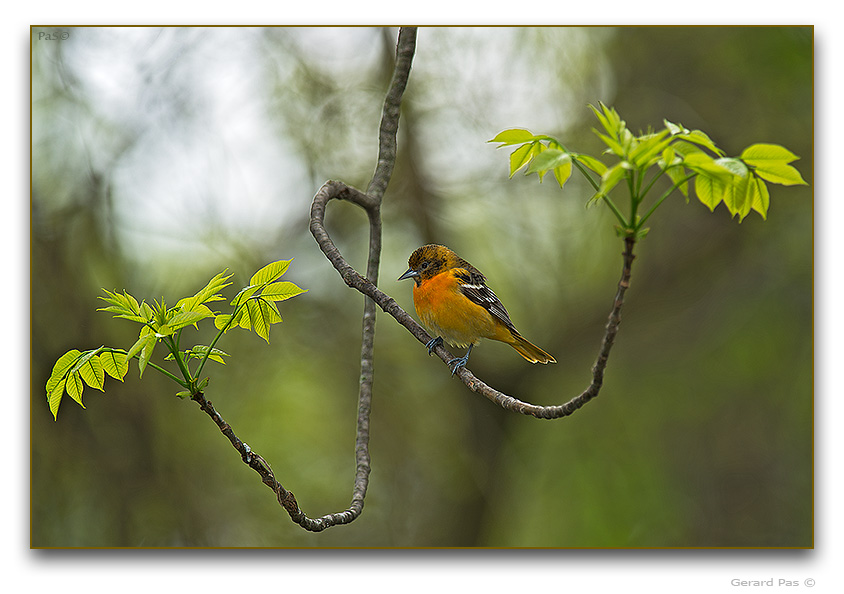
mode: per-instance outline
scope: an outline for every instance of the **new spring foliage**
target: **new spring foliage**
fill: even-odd
[[[505,146],[517,146],[510,155],[510,177],[524,167],[526,174],[536,173],[541,181],[545,174],[552,171],[561,188],[571,176],[573,166],[577,167],[592,185],[595,191],[589,202],[605,201],[621,224],[621,232],[642,236],[646,230],[641,226],[665,198],[676,189],[688,199],[692,184],[697,198],[711,210],[723,203],[731,214],[742,220],[753,210],[765,219],[769,208],[770,196],[767,183],[787,185],[806,185],[800,174],[791,164],[799,158],[786,148],[775,144],[754,144],[744,149],[738,157],[727,156],[704,131],[688,129],[681,125],[665,120],[663,129],[634,135],[614,109],[599,103],[599,107],[590,106],[601,126],[593,131],[607,147],[603,153],[613,159],[609,164],[594,156],[570,151],[554,137],[534,134],[524,129],[507,129],[489,141]],[[639,207],[657,180],[665,175],[670,180],[670,187],[644,215],[639,214]],[[629,217],[622,214],[609,197],[611,191],[622,182],[628,187],[632,202]]]
[[[88,351],[70,350],[58,359],[46,384],[46,397],[51,412],[56,419],[62,398],[66,394],[83,407],[82,394],[85,385],[103,392],[106,375],[121,381],[129,370],[129,360],[137,358],[140,377],[149,365],[174,380],[185,389],[176,394],[181,397],[189,396],[203,389],[209,380],[199,375],[208,359],[222,364],[228,354],[214,347],[219,339],[232,328],[252,329],[268,343],[270,326],[283,321],[275,303],[289,299],[306,291],[291,282],[279,280],[289,267],[290,259],[269,263],[255,273],[247,286],[240,290],[230,303],[231,311],[226,313],[215,312],[206,304],[226,300],[219,292],[231,284],[231,275],[224,271],[216,275],[194,295],[181,299],[171,308],[164,301],[140,302],[127,292],[107,291],[100,298],[109,305],[97,310],[112,313],[115,318],[126,319],[141,325],[138,340],[127,350],[103,346]],[[198,328],[198,322],[212,317],[218,331],[211,344],[181,348],[182,331],[190,327]],[[168,351],[163,361],[174,361],[177,367],[176,374],[151,361],[157,344],[164,344]]]

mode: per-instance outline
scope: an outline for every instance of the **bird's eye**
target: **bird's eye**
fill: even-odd
[[[420,268],[423,270],[427,269],[429,265],[429,262],[426,261],[422,263]]]

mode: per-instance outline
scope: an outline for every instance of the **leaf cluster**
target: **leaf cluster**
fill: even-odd
[[[105,296],[99,297],[109,305],[97,309],[141,325],[138,339],[126,350],[103,346],[88,351],[70,350],[58,359],[46,384],[47,402],[55,419],[64,393],[83,406],[82,393],[85,385],[103,391],[106,374],[122,382],[129,369],[129,359],[137,359],[140,377],[149,365],[185,388],[176,395],[183,397],[195,394],[207,385],[208,378],[198,379],[207,360],[223,363],[228,354],[214,347],[220,338],[231,328],[254,329],[259,336],[269,343],[270,326],[282,321],[276,303],[306,292],[292,282],[279,280],[289,267],[290,259],[267,264],[250,278],[249,285],[240,290],[230,303],[232,310],[228,313],[215,312],[206,304],[226,300],[220,292],[230,284],[231,275],[224,270],[216,275],[194,295],[180,299],[174,306],[168,307],[164,300],[139,301],[125,290],[121,292],[104,290]],[[186,348],[181,347],[182,331],[191,326],[198,329],[198,322],[211,317],[218,331],[210,345],[197,344]],[[157,344],[164,344],[168,352],[163,360],[176,362],[178,374],[150,361]],[[191,362],[197,365],[191,370]]]
[[[625,122],[614,109],[599,103],[599,107],[590,106],[601,126],[593,130],[606,147],[602,154],[614,160],[608,164],[594,156],[567,150],[559,140],[547,135],[536,135],[525,129],[505,129],[488,142],[500,143],[499,147],[518,146],[510,154],[510,177],[524,167],[526,175],[536,173],[541,181],[550,170],[562,188],[571,175],[573,165],[583,174],[595,190],[588,203],[604,201],[620,222],[619,234],[642,237],[647,231],[643,224],[669,195],[678,189],[688,200],[691,182],[698,199],[712,211],[723,202],[731,215],[742,220],[753,210],[766,219],[770,198],[766,182],[787,185],[807,184],[791,163],[799,158],[783,146],[772,144],[752,144],[737,157],[729,157],[702,130],[692,130],[664,119],[664,128],[635,135],[627,127]],[[652,203],[649,210],[643,216],[639,212],[640,207],[658,179],[665,176],[670,180],[670,188]],[[620,184],[626,185],[631,201],[628,215],[624,215],[609,195]]]

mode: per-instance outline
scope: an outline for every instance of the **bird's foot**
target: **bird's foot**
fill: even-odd
[[[447,363],[452,370],[451,376],[453,377],[459,368],[463,367],[467,364],[468,360],[468,354],[462,357],[458,357],[451,360]]]
[[[428,351],[429,356],[432,355],[434,348],[443,344],[443,339],[439,336],[432,339],[426,344]]]
[[[471,343],[466,353],[463,357],[458,357],[451,360],[447,363],[452,369],[452,378],[460,367],[464,367],[468,362],[469,356],[471,352],[474,345]]]

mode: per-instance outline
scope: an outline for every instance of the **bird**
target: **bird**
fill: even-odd
[[[557,363],[555,358],[523,337],[514,326],[505,307],[486,283],[486,278],[481,272],[446,246],[434,244],[429,244],[418,248],[409,256],[408,269],[397,280],[414,279],[413,300],[417,315],[422,323],[435,337],[426,344],[430,356],[435,347],[442,344],[444,339],[450,344],[458,348],[469,347],[465,355],[448,361],[453,375],[468,363],[469,354],[482,337],[507,343],[530,363]]]

